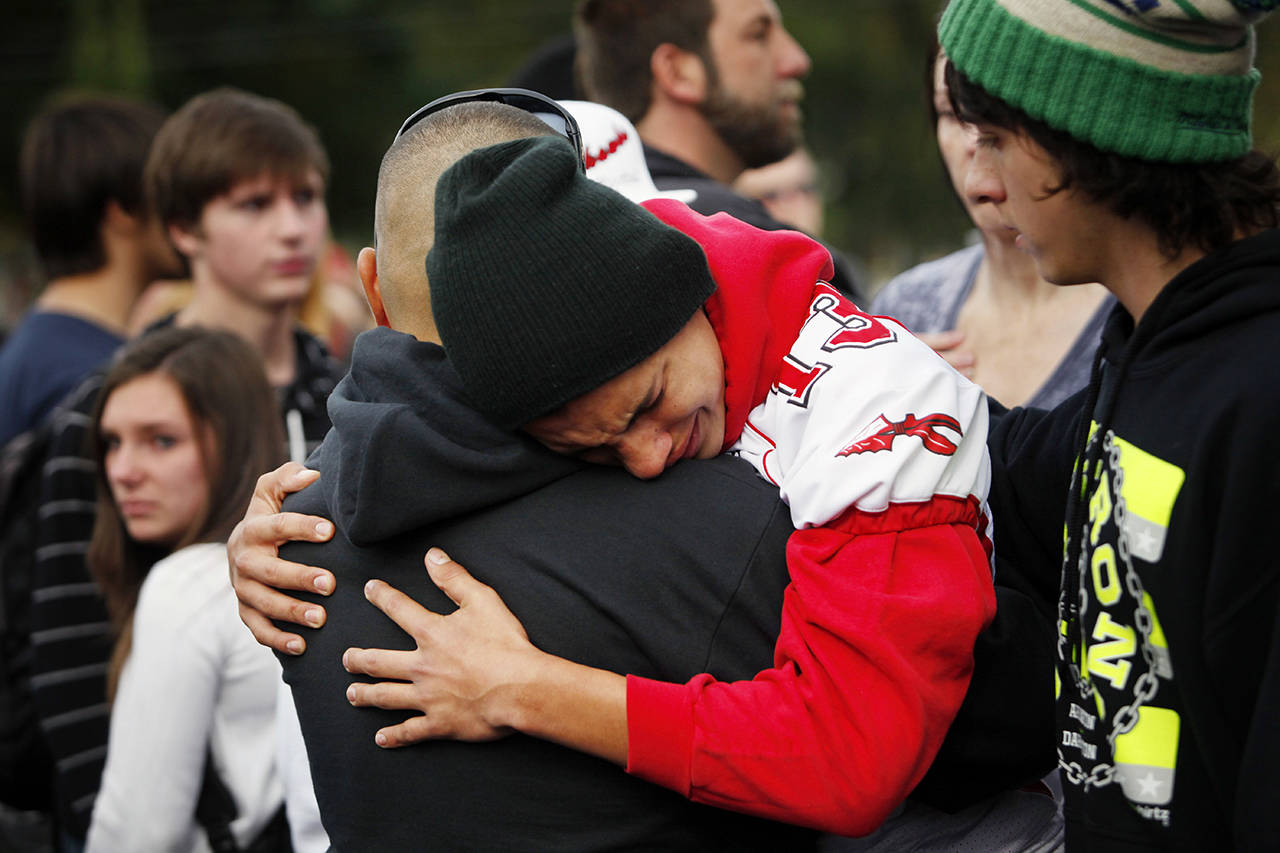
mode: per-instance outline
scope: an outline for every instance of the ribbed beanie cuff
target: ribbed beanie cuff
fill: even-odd
[[[474,151],[447,169],[436,188],[435,242],[426,260],[434,316],[444,347],[477,410],[499,425],[512,429],[548,413],[638,364],[675,336],[716,289],[699,244],[616,192],[585,177],[577,167],[577,155],[563,139],[549,136],[503,143]]]
[[[952,0],[940,21],[939,42],[951,62],[979,87],[1028,115],[1101,150],[1152,162],[1211,162],[1241,157],[1252,148],[1251,103],[1260,75],[1252,66],[1254,41],[1251,24],[1276,6],[1275,0],[1180,0],[1176,3],[1130,3],[1128,12],[1105,0]]]

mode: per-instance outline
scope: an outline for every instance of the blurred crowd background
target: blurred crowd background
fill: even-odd
[[[328,197],[334,238],[351,252],[370,241],[377,164],[403,118],[420,104],[453,90],[504,84],[540,46],[568,32],[572,0],[473,0],[463,3],[434,0],[243,0],[9,0],[0,41],[0,247],[0,327],[11,326],[39,283],[17,201],[17,154],[23,126],[49,97],[68,89],[131,93],[171,110],[199,92],[224,83],[281,99],[317,127],[334,163]],[[779,0],[786,25],[814,60],[806,82],[805,116],[808,144],[817,159],[826,211],[825,239],[861,261],[871,290],[898,271],[961,244],[969,225],[942,172],[924,101],[924,54],[941,0]],[[1261,28],[1258,64],[1264,75],[1255,106],[1255,141],[1265,152],[1280,152],[1280,38]]]

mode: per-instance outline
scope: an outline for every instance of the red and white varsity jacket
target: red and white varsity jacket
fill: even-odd
[[[984,394],[893,320],[864,314],[825,282],[831,273],[831,259],[823,247],[798,232],[759,230],[724,214],[705,218],[676,201],[656,200],[643,206],[702,245],[718,288],[705,307],[721,344],[726,374],[726,450],[743,456],[780,489],[797,529],[787,548],[789,576],[773,667],[748,682],[724,683],[704,674],[683,685],[627,677],[628,771],[704,803],[847,835],[863,835],[875,829],[920,781],[935,755],[968,687],[975,637],[991,621],[995,607],[986,503],[990,474],[986,446],[987,410]]]

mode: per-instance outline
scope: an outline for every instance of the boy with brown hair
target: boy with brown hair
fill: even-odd
[[[317,342],[296,327],[297,307],[305,295],[327,238],[328,217],[323,195],[329,172],[329,160],[313,129],[285,104],[226,88],[199,95],[172,116],[158,136],[145,173],[148,199],[191,274],[193,300],[174,317],[177,324],[228,328],[251,342],[263,356],[270,382],[279,389],[307,381]],[[307,435],[324,434],[313,422],[325,415],[308,407],[303,425]],[[290,427],[291,455],[297,459],[297,424]],[[320,367],[325,371],[332,369],[324,358]]]
[[[328,235],[324,190],[330,163],[314,131],[285,103],[224,87],[198,96],[174,113],[157,134],[145,171],[148,201],[188,268],[194,289],[190,304],[158,325],[196,325],[226,329],[247,340],[262,357],[270,381],[279,393],[289,457],[301,460],[329,428],[324,402],[339,377],[339,368],[314,338],[296,327],[295,317]],[[103,671],[112,647],[103,602],[88,577],[83,551],[92,533],[94,474],[84,459],[86,412],[90,411],[102,378],[99,373],[81,385],[55,417],[55,434],[42,489],[32,621],[36,706],[59,768],[56,780],[64,832],[83,838],[101,775],[108,720]]]

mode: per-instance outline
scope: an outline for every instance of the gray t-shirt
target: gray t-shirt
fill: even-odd
[[[936,260],[918,265],[896,276],[883,287],[872,302],[872,313],[892,316],[916,334],[954,330],[960,310],[971,290],[984,254],[983,245],[976,244]],[[1029,407],[1052,408],[1088,384],[1093,359],[1105,320],[1115,303],[1114,297],[1109,294],[1087,322],[1066,354],[1040,387],[1024,404]]]

